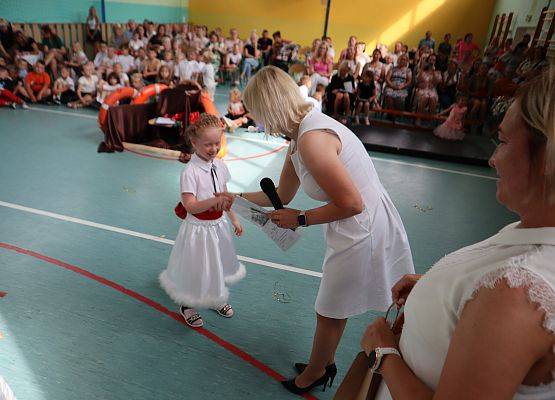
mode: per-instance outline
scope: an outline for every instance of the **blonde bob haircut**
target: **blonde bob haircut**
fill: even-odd
[[[538,76],[531,81],[523,85],[516,94],[516,99],[520,100],[520,110],[525,124],[532,134],[533,140],[537,148],[545,146],[545,166],[544,173],[546,181],[546,192],[549,203],[555,203],[555,67],[551,65]]]
[[[243,100],[247,109],[256,121],[263,124],[266,134],[274,136],[278,136],[282,134],[287,136],[297,131],[302,120],[312,108],[311,103],[307,103],[302,97],[298,86],[290,76],[279,68],[272,66],[268,66],[263,68],[252,77],[245,88],[243,95]]]

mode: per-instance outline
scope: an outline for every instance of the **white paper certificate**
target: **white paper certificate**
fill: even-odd
[[[289,229],[284,229],[279,227],[272,222],[267,215],[269,211],[241,197],[237,196],[232,206],[232,210],[243,218],[248,220],[260,227],[263,232],[272,240],[277,244],[280,249],[286,251],[296,243],[301,237],[300,232]]]

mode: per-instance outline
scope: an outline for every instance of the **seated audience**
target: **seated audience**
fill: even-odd
[[[385,108],[389,109],[404,110],[405,106],[405,101],[408,95],[408,88],[412,82],[412,73],[408,66],[408,56],[403,54],[399,58],[398,65],[389,70],[386,76],[385,101]]]

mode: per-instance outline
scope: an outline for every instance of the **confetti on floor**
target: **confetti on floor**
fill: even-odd
[[[418,211],[423,212],[427,212],[433,210],[433,207],[430,205],[423,206],[418,203],[417,202],[414,206]]]
[[[279,282],[275,282],[274,285],[272,295],[273,300],[274,300],[280,303],[288,303],[291,301],[291,297],[285,290],[281,285]]]

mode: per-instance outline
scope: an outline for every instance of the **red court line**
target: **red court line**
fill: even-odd
[[[235,355],[277,381],[281,381],[285,379],[282,375],[231,343],[223,339],[212,332],[204,328],[189,328],[179,314],[171,311],[167,308],[151,299],[150,299],[115,282],[74,265],[66,263],[60,260],[19,247],[2,242],[0,242],[0,247],[9,250],[22,254],[30,256],[65,269],[71,271],[102,284],[143,303],[159,312],[168,316],[184,326],[197,332]],[[301,397],[311,400],[317,400],[317,398],[308,394]]]
[[[282,145],[272,150],[265,152],[249,156],[224,159],[225,162],[230,162],[243,160],[254,159],[264,157],[274,153],[280,152],[289,145]],[[163,160],[172,161],[179,161],[174,158],[161,156],[138,152],[130,149],[126,149],[124,150],[144,157],[145,157]]]

